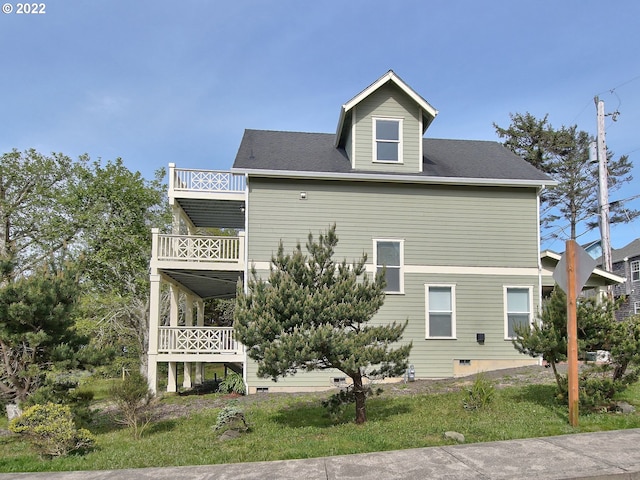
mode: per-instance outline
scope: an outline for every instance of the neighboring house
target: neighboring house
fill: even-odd
[[[583,288],[583,295],[590,297],[593,296],[602,296],[608,291],[608,287],[618,288],[621,283],[625,281],[625,278],[610,272],[608,272],[600,268],[595,268],[587,280]],[[543,298],[549,297],[556,285],[553,275],[555,269],[562,256],[562,255],[549,250],[544,250],[541,255],[542,277],[542,286]],[[585,249],[588,253],[590,251]]]
[[[616,286],[613,291],[615,297],[625,297],[624,301],[616,313],[617,320],[621,320],[629,316],[640,314],[640,239],[636,239],[620,249],[612,249],[612,266],[613,273],[625,278],[624,282]]]
[[[539,245],[539,193],[554,181],[496,142],[422,138],[438,112],[391,70],[341,107],[336,134],[245,130],[231,173],[170,168],[169,200],[174,209],[174,235],[162,235],[155,231],[151,267],[151,296],[149,362],[149,382],[156,389],[158,363],[168,362],[168,391],[176,390],[177,365],[183,363],[184,387],[202,381],[204,362],[225,363],[242,369],[250,393],[324,389],[340,383],[345,375],[334,371],[321,371],[289,377],[276,382],[256,377],[257,366],[246,357],[243,347],[234,341],[232,328],[204,327],[203,298],[235,296],[237,280],[244,280],[252,266],[262,275],[268,275],[271,256],[282,239],[286,253],[336,222],[339,241],[335,259],[351,261],[366,253],[370,275],[386,265],[387,291],[385,302],[374,322],[409,321],[403,340],[414,342],[409,362],[414,365],[416,378],[439,378],[536,363],[537,359],[518,354],[511,343],[515,325],[532,322],[542,296],[543,278]],[[162,282],[170,286],[171,305],[166,318],[160,310]],[[238,236],[199,236],[202,229],[214,227],[239,231]]]

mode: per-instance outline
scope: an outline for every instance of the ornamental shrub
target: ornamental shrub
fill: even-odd
[[[234,372],[229,374],[228,374],[220,384],[217,390],[221,393],[229,394],[232,393],[243,395],[245,394],[245,386],[243,378],[240,374]]]
[[[152,407],[153,393],[149,388],[146,377],[137,371],[133,371],[121,381],[116,382],[109,391],[117,405],[121,415],[116,420],[121,424],[131,427],[134,439],[140,439],[144,431],[151,421],[152,417]]]
[[[51,403],[47,403],[43,405],[37,404],[24,411],[23,415],[11,421],[9,427],[11,431],[25,437],[42,457],[47,458],[65,456],[72,452],[82,453],[94,447],[96,438],[86,429],[78,429],[74,423],[71,411],[69,406]]]
[[[482,373],[477,374],[471,387],[467,389],[466,397],[463,403],[464,408],[468,410],[476,410],[485,408],[492,402],[495,396],[495,385]]]

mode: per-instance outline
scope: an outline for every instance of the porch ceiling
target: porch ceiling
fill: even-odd
[[[183,270],[162,270],[161,273],[187,288],[202,298],[225,298],[234,297],[236,293],[237,280],[243,277],[243,272],[233,271]]]
[[[205,228],[209,227],[226,228],[241,230],[245,229],[245,202],[241,200],[227,200],[188,198],[178,198],[176,200],[183,211],[190,219],[196,227]]]

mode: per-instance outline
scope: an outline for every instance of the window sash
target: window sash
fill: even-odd
[[[376,118],[374,121],[374,160],[382,162],[401,162],[401,149],[402,119],[392,119]]]
[[[426,299],[427,303],[426,307],[427,323],[427,327],[426,338],[455,338],[455,287],[451,285],[426,285]]]
[[[511,339],[516,337],[515,329],[517,325],[526,325],[531,323],[531,302],[532,290],[528,287],[505,287],[505,338]]]
[[[631,273],[632,281],[640,281],[640,261],[635,261],[631,262]]]
[[[385,293],[403,293],[404,284],[403,279],[403,244],[402,240],[385,239],[374,239],[375,264],[377,274],[385,268],[385,278],[387,284],[385,288]]]

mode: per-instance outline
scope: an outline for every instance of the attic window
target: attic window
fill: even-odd
[[[374,145],[374,161],[379,162],[386,162],[401,163],[402,155],[402,144],[401,140],[402,124],[402,119],[382,118],[374,118],[373,123],[374,133],[373,131]]]

